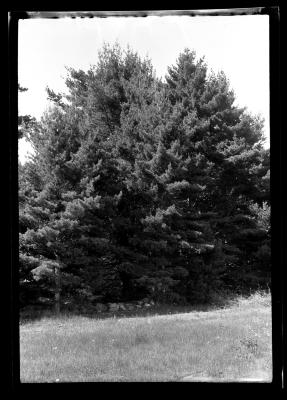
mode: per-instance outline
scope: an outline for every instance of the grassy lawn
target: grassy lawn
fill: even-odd
[[[270,295],[258,293],[248,298],[241,298],[224,308],[163,315],[151,315],[143,317],[116,317],[103,319],[77,316],[71,317],[66,316],[45,318],[20,325],[20,368],[21,382],[84,382],[107,381],[180,381],[184,380],[207,381],[229,380],[233,381],[244,380],[272,381],[271,344],[271,314]]]

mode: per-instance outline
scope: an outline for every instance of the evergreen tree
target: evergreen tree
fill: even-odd
[[[248,260],[249,255],[255,250],[257,242],[263,239],[263,233],[252,220],[248,206],[249,201],[261,202],[268,199],[268,178],[269,160],[267,152],[263,148],[263,121],[246,113],[244,109],[239,108],[233,105],[235,98],[234,93],[230,90],[228,81],[223,73],[206,75],[206,66],[203,60],[196,61],[194,53],[187,50],[180,56],[175,67],[169,69],[169,73],[167,77],[168,95],[173,108],[172,114],[174,123],[171,127],[170,132],[174,137],[176,131],[180,131],[180,143],[179,147],[182,151],[186,142],[186,153],[205,161],[206,165],[203,169],[208,172],[204,182],[205,188],[197,201],[200,211],[209,213],[208,221],[214,232],[213,237],[220,240],[222,251],[224,255],[222,264],[227,266],[236,264],[242,267]]]
[[[26,304],[46,296],[52,298],[57,310],[67,301],[88,304],[98,301],[131,300],[148,296],[158,301],[171,302],[201,302],[210,300],[216,291],[241,285],[250,286],[250,277],[257,283],[268,275],[270,254],[269,197],[269,151],[263,149],[262,120],[247,113],[244,109],[234,106],[235,97],[224,74],[207,74],[207,67],[203,59],[197,60],[194,52],[186,50],[180,55],[175,66],[169,68],[165,83],[156,78],[150,60],[141,58],[129,48],[125,51],[116,46],[105,46],[99,54],[99,62],[86,72],[69,69],[66,84],[69,90],[68,95],[58,94],[47,88],[47,94],[53,104],[40,121],[27,124],[26,135],[35,150],[28,163],[19,167],[20,268],[22,302]]]

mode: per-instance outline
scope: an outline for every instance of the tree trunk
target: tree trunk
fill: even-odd
[[[54,268],[55,274],[55,311],[57,315],[60,314],[61,308],[61,272],[60,265],[58,262],[58,266]]]

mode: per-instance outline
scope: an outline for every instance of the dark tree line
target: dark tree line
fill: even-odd
[[[38,121],[29,117],[19,117],[19,130],[32,144],[34,152],[29,161],[19,167],[20,297],[21,306],[35,304],[44,299],[54,299],[57,307],[67,302],[89,306],[97,302],[133,300],[148,297],[160,302],[175,303],[192,303],[210,301],[217,292],[247,290],[268,284],[270,269],[269,151],[263,148],[263,121],[234,106],[235,96],[224,73],[207,75],[207,67],[203,59],[197,60],[194,52],[186,50],[180,55],[175,65],[169,68],[165,83],[156,78],[151,62],[129,49],[125,51],[117,46],[105,46],[99,54],[98,64],[87,71],[69,69],[66,83],[69,95],[57,94],[47,88],[48,97],[54,104]]]

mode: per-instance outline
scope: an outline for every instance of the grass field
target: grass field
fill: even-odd
[[[271,312],[270,295],[258,293],[248,298],[240,298],[224,308],[163,315],[150,314],[144,317],[116,317],[103,319],[77,316],[47,317],[31,322],[20,324],[20,374],[21,382],[83,382],[110,381],[222,381],[261,381],[268,382],[272,381],[271,338]]]

